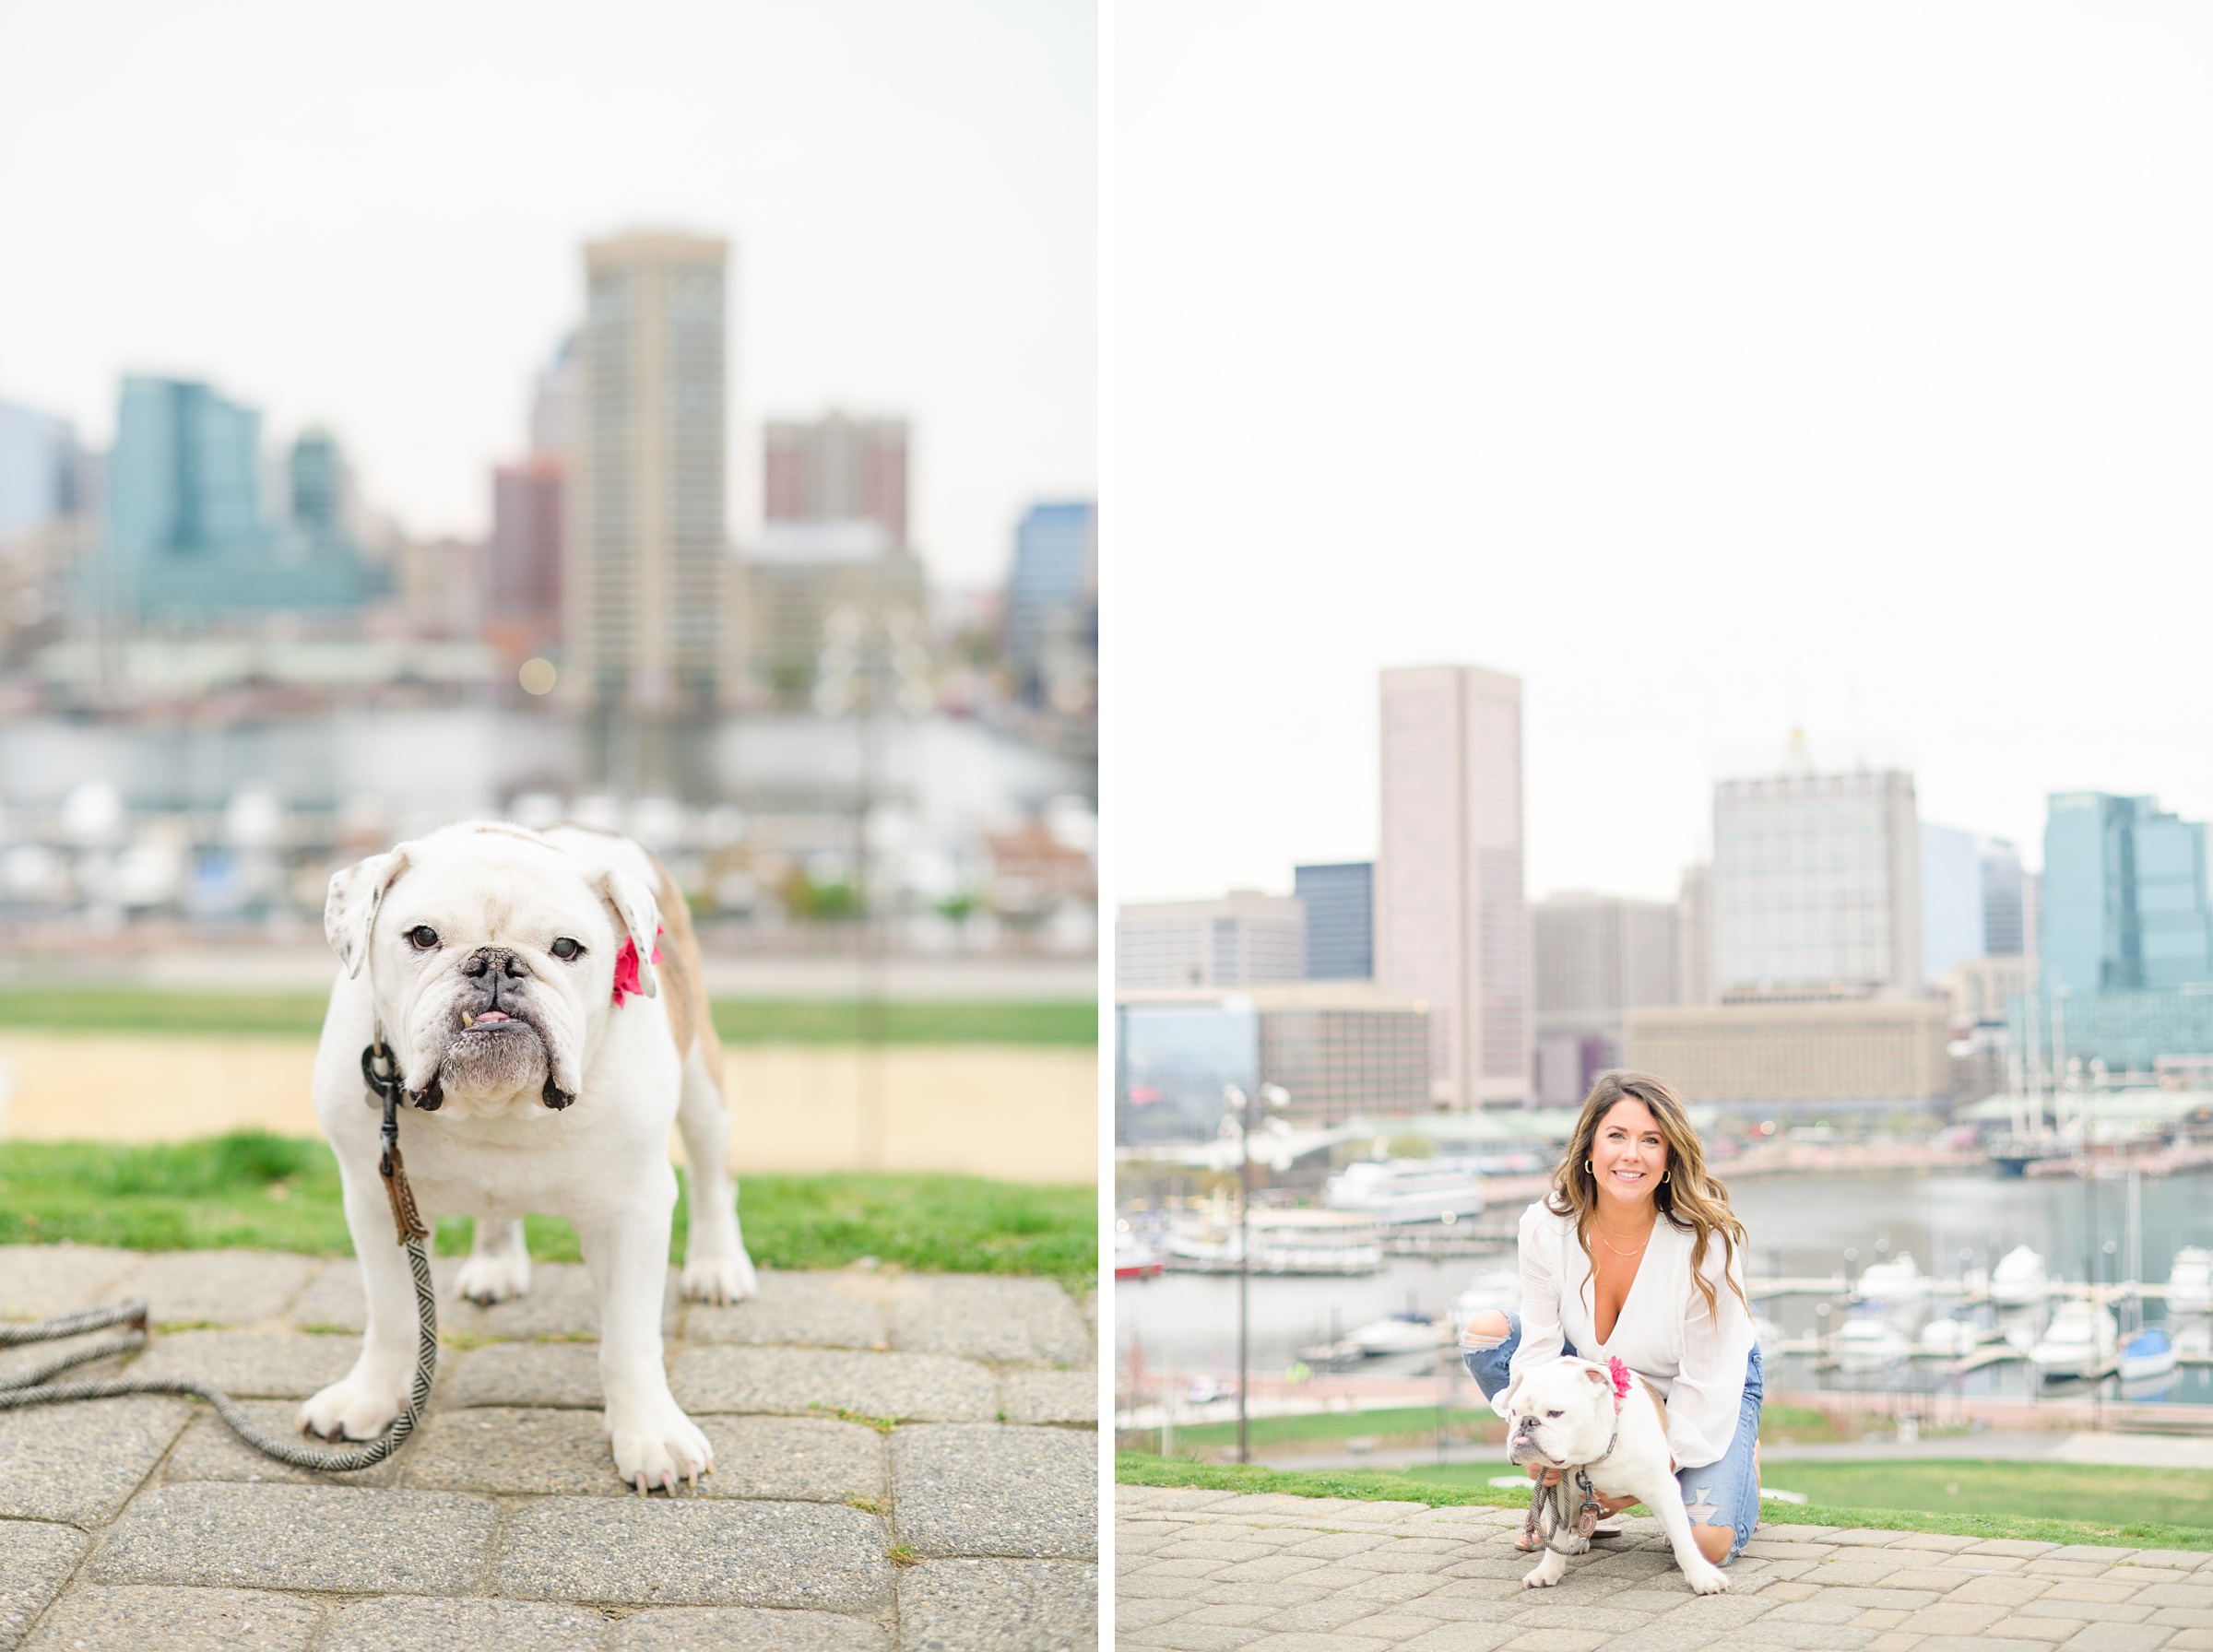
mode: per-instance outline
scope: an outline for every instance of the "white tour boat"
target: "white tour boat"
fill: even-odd
[[[2113,1314],[2085,1300],[2070,1299],[2060,1304],[2042,1337],[2030,1350],[2029,1360],[2047,1378],[2085,1376],[2100,1375],[2115,1361],[2118,1334]]]
[[[1379,1271],[1385,1263],[1381,1228],[1374,1219],[1351,1213],[1307,1209],[1255,1209],[1249,1220],[1253,1274],[1359,1275]],[[1203,1216],[1183,1218],[1171,1226],[1167,1236],[1166,1264],[1170,1269],[1204,1272],[1237,1272],[1242,1261],[1240,1230],[1234,1216],[1212,1210]]]
[[[1833,1345],[1838,1365],[1846,1370],[1870,1370],[1896,1363],[1911,1356],[1914,1345],[1879,1312],[1865,1311],[1849,1314]]]
[[[1437,1221],[1448,1224],[1478,1216],[1484,1209],[1480,1175],[1472,1162],[1460,1160],[1428,1159],[1355,1160],[1327,1181],[1322,1200],[1330,1209],[1368,1215],[1391,1224]]]
[[[1989,1288],[1992,1301],[2000,1307],[2021,1307],[2042,1304],[2050,1294],[2044,1257],[2026,1245],[2020,1245],[2003,1257],[1990,1274]]]
[[[2167,1283],[2166,1301],[2169,1314],[2213,1312],[2213,1253],[2200,1247],[2184,1247],[2174,1253]]]
[[[1902,1251],[1888,1260],[1871,1265],[1860,1273],[1854,1286],[1854,1294],[1861,1300],[1881,1303],[1899,1303],[1916,1301],[1929,1295],[1932,1281],[1922,1273],[1911,1254]]]

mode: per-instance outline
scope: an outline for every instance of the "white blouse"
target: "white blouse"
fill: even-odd
[[[1529,1207],[1520,1221],[1519,1245],[1522,1289],[1521,1340],[1509,1366],[1511,1378],[1563,1354],[1567,1347],[1600,1363],[1615,1355],[1665,1397],[1669,1446],[1679,1468],[1699,1468],[1720,1460],[1731,1445],[1739,1421],[1747,1362],[1757,1337],[1747,1308],[1723,1280],[1722,1238],[1710,1239],[1701,1271],[1716,1291],[1717,1309],[1711,1314],[1692,1282],[1691,1254],[1696,1234],[1677,1229],[1660,1215],[1610,1338],[1601,1342],[1596,1332],[1591,1261],[1576,1239],[1573,1217],[1554,1215],[1541,1199]],[[1741,1251],[1729,1264],[1729,1275],[1742,1284]],[[1493,1403],[1505,1415],[1505,1388]]]

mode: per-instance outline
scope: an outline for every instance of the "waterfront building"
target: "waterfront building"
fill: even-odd
[[[1713,801],[1712,962],[1714,995],[1722,1000],[1816,997],[1918,997],[1923,981],[1920,834],[1912,777],[1894,769],[1821,773],[1801,760],[1783,774],[1718,782]]]
[[[1294,895],[1304,905],[1306,919],[1306,975],[1312,980],[1366,980],[1373,977],[1373,866],[1371,862],[1302,865],[1294,867]]]
[[[1125,904],[1118,911],[1116,936],[1117,989],[1225,988],[1298,981],[1305,977],[1305,912],[1298,899],[1235,890],[1220,900]]]
[[[1598,1073],[1626,1064],[1626,1015],[1633,1008],[1673,1005],[1677,1001],[1677,910],[1674,903],[1576,892],[1556,893],[1530,907],[1536,1097],[1540,1105],[1573,1107],[1580,1103]]]
[[[770,523],[872,521],[880,525],[894,550],[908,547],[908,424],[902,419],[854,419],[834,411],[814,421],[771,420],[764,427],[763,518]]]
[[[2159,809],[2155,798],[2077,791],[2049,796],[2041,898],[2042,983],[2076,994],[2171,989],[2213,982],[2213,909],[2208,906],[2204,825]]]
[[[1710,867],[1695,864],[1683,869],[1676,903],[1677,971],[1677,1002],[1688,1004],[1709,1003],[1713,999],[1711,961]]]
[[[189,626],[243,610],[351,608],[368,591],[368,572],[343,526],[343,458],[327,432],[303,433],[286,468],[290,522],[273,523],[263,500],[259,413],[197,382],[134,375],[124,380],[107,478],[106,548],[92,572],[105,604],[123,616]]]
[[[1087,640],[1095,661],[1096,560],[1096,509],[1090,501],[1034,504],[1019,525],[1004,609],[1002,652],[1019,700],[1038,706],[1052,704],[1055,678],[1083,668],[1082,655]]]
[[[880,521],[864,517],[825,521],[775,521],[765,524],[742,558],[745,669],[755,700],[786,709],[819,708],[835,714],[858,702],[831,679],[876,671],[886,679],[887,691],[896,692],[902,672],[909,694],[921,696],[911,711],[929,710],[929,662],[923,640],[927,603],[923,568],[917,558],[897,548]],[[873,663],[859,657],[864,649],[876,652]]]
[[[598,707],[650,713],[710,709],[736,687],[726,512],[726,241],[716,238],[661,232],[587,243],[586,317],[579,342],[574,512],[564,531],[564,681],[572,696]]]
[[[27,407],[0,401],[0,549],[49,523],[78,514],[83,505],[79,485],[83,456],[73,427],[65,420]]]
[[[1429,1009],[1435,1100],[1452,1107],[1523,1103],[1529,1098],[1532,1064],[1527,914],[1524,897],[1521,682],[1515,677],[1474,667],[1441,666],[1384,671],[1381,679],[1380,843],[1375,875],[1377,980]]]
[[[1224,1111],[1223,1086],[1233,1083],[1253,1095],[1261,1083],[1281,1085],[1291,1099],[1282,1116],[1296,1127],[1327,1128],[1355,1116],[1399,1116],[1430,1111],[1428,1015],[1421,1007],[1367,983],[1301,982],[1255,987],[1231,994],[1165,991],[1117,993],[1117,1144],[1128,1145],[1210,1139],[1218,1132]]]
[[[1953,1088],[1948,1004],[1940,1001],[1833,998],[1637,1009],[1627,1012],[1628,1065],[1664,1076],[1690,1103],[1714,1104],[1738,1111],[1840,1112],[1929,1108],[1949,1097]]]

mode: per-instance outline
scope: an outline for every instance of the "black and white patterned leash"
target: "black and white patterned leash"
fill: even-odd
[[[396,1110],[404,1087],[396,1065],[380,1039],[362,1052],[363,1079],[383,1101],[381,1174],[391,1203],[398,1241],[406,1249],[414,1284],[419,1320],[418,1358],[408,1404],[385,1434],[360,1446],[332,1452],[258,1431],[237,1402],[213,1385],[188,1377],[120,1378],[50,1383],[47,1379],[79,1363],[137,1351],[147,1344],[148,1303],[136,1301],[26,1325],[0,1325],[0,1347],[27,1345],[127,1323],[124,1334],[60,1356],[0,1388],[0,1410],[126,1395],[159,1393],[196,1396],[209,1401],[227,1425],[244,1442],[266,1455],[296,1467],[335,1473],[368,1469],[390,1457],[413,1434],[423,1414],[436,1370],[438,1348],[436,1299],[425,1242],[431,1236],[415,1206],[397,1144]]]

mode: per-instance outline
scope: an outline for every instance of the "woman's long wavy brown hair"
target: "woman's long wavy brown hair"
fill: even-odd
[[[1585,1167],[1592,1160],[1597,1130],[1611,1109],[1624,1100],[1638,1100],[1652,1114],[1666,1144],[1666,1176],[1654,1191],[1657,1209],[1678,1230],[1695,1233],[1692,1260],[1694,1284],[1706,1301],[1710,1317],[1718,1314],[1718,1296],[1701,1268],[1710,1241],[1718,1233],[1724,1247],[1724,1280],[1750,1311],[1743,1290],[1728,1273],[1728,1264],[1746,1243],[1746,1230],[1730,1208],[1724,1185],[1708,1169],[1702,1146],[1679,1098],[1665,1081],[1648,1074],[1616,1069],[1599,1076],[1583,1105],[1566,1157],[1558,1169],[1545,1204],[1556,1215],[1574,1215],[1578,1240],[1593,1265],[1588,1233],[1597,1200],[1595,1175]]]

